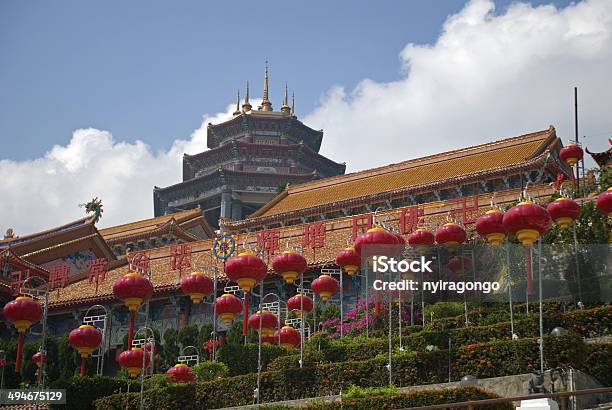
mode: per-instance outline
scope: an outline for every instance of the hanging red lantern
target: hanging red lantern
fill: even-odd
[[[152,296],[153,292],[153,286],[150,280],[146,277],[139,273],[131,272],[118,279],[113,283],[113,293],[115,297],[123,302],[128,307],[130,314],[128,337],[128,350],[131,349],[133,337],[135,316],[139,305]]]
[[[261,318],[261,325],[262,337],[267,336],[273,336],[275,331],[278,327],[278,320],[277,316],[272,313],[265,310],[260,314],[259,310],[248,318],[248,327],[258,332],[259,332],[260,328],[260,316]]]
[[[573,200],[563,197],[561,197],[548,204],[547,210],[553,220],[561,229],[565,229],[569,227],[573,221],[579,217],[581,212],[580,206]]]
[[[454,256],[448,260],[447,267],[456,275],[461,275],[465,272],[470,270],[472,265],[470,258]]]
[[[295,348],[299,347],[301,343],[301,339],[300,332],[294,328],[290,326],[282,326],[280,333],[280,343],[282,347],[289,348]],[[278,332],[276,332],[274,336],[278,337]]]
[[[339,282],[335,279],[328,275],[321,275],[311,283],[311,290],[316,294],[324,301],[330,300],[332,294],[339,290]]]
[[[457,224],[452,222],[443,225],[439,227],[436,231],[435,235],[435,239],[436,243],[440,244],[449,248],[454,248],[461,244],[465,242],[467,236],[464,228]]]
[[[523,201],[510,209],[504,214],[503,223],[505,230],[510,234],[516,236],[519,241],[524,245],[532,245],[540,236],[548,231],[551,224],[551,220],[550,216],[546,210],[530,201]]]
[[[198,304],[202,302],[203,298],[213,293],[214,285],[213,281],[206,275],[202,272],[196,271],[182,278],[180,284],[181,291],[189,296],[193,303]]]
[[[230,294],[225,294],[215,299],[214,309],[224,323],[230,324],[235,317],[242,311],[242,303],[240,299],[234,295]]]
[[[81,325],[79,328],[73,329],[69,334],[68,340],[70,345],[74,347],[79,353],[81,357],[81,364],[80,375],[84,377],[86,373],[87,359],[91,353],[93,351],[99,347],[102,341],[102,334],[96,327],[89,325]]]
[[[250,292],[255,285],[257,283],[264,279],[267,274],[267,267],[264,261],[251,251],[246,249],[245,251],[234,257],[228,259],[225,266],[225,272],[228,278],[238,284],[244,292]]]
[[[191,368],[186,364],[180,363],[167,370],[166,374],[169,375],[170,382],[179,383],[189,383],[194,381],[195,376]]]
[[[503,218],[503,223],[504,227],[509,234],[515,235],[520,242],[527,247],[525,257],[526,268],[527,294],[533,294],[531,255],[531,245],[542,235],[548,231],[551,225],[551,219],[549,213],[543,208],[530,201],[523,201],[518,204],[507,211]]]
[[[560,149],[559,156],[562,161],[566,162],[571,168],[579,161],[583,158],[583,150],[579,145],[575,144],[570,144]]]
[[[287,306],[290,311],[295,311],[298,317],[302,317],[302,313],[308,313],[312,311],[313,307],[313,300],[309,296],[301,294],[296,294],[287,300]]]
[[[4,318],[15,326],[19,334],[15,364],[15,373],[20,371],[23,346],[25,332],[32,324],[41,320],[43,313],[42,307],[30,297],[26,296],[19,296],[14,300],[6,304],[3,309]]]
[[[479,235],[485,238],[490,245],[501,245],[506,236],[505,229],[503,225],[503,220],[504,212],[498,209],[493,209],[488,211],[484,214],[478,217],[475,223],[475,228]]]
[[[397,236],[393,233],[379,226],[374,226],[365,233],[356,238],[354,249],[360,257],[379,255],[393,256],[397,254],[398,242]],[[367,248],[371,248],[367,251],[368,255],[364,255],[363,251]]]
[[[596,205],[597,209],[603,214],[608,216],[608,217],[612,218],[612,186],[605,191],[599,194],[597,198]]]
[[[274,257],[272,265],[275,272],[281,275],[286,283],[293,284],[299,275],[300,275],[307,269],[307,262],[303,255],[296,251],[291,249],[287,249],[282,253]]]
[[[408,236],[408,244],[414,248],[420,253],[424,253],[428,250],[430,246],[434,244],[435,238],[433,233],[423,228],[418,228]]]
[[[336,262],[339,267],[346,271],[349,276],[351,276],[357,272],[361,263],[360,257],[353,247],[349,247],[339,252],[336,256]]]
[[[144,356],[144,366],[145,368],[149,366],[150,359],[150,355],[148,354],[145,355],[142,348],[131,348],[133,349],[124,351],[120,354],[118,358],[118,362],[122,368],[126,369],[126,370],[131,377],[135,377],[140,373],[143,366],[143,354]]]
[[[39,351],[32,356],[32,362],[36,364],[36,365],[40,370],[43,360],[46,364],[48,362],[48,358],[47,355],[44,355]]]

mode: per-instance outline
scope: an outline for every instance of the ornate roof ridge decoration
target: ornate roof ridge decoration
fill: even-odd
[[[8,265],[17,268],[13,270],[30,270],[31,273],[37,276],[47,279],[49,278],[49,271],[41,266],[37,265],[26,260],[22,257],[15,253],[12,248],[8,247],[0,251],[0,270],[4,269]]]
[[[611,162],[612,158],[612,147],[607,150],[599,153],[592,152],[587,148],[584,150],[589,154],[590,154],[594,161],[601,167],[605,166],[606,165]],[[611,143],[612,145],[612,140]]]
[[[493,177],[509,172],[518,172],[531,167],[544,164],[547,154],[543,153],[537,157],[528,161],[510,166],[493,168],[474,173],[428,183],[421,184],[388,191],[358,196],[332,203],[326,203],[307,208],[303,208],[269,215],[257,215],[259,211],[254,213],[248,218],[237,221],[221,219],[219,224],[223,227],[234,230],[269,224],[285,218],[290,215],[292,219],[303,216],[308,216],[333,209],[340,209],[348,206],[352,207],[369,203],[374,199],[387,199],[408,194],[416,194],[429,192],[432,190],[477,181],[485,177]],[[278,195],[265,206],[260,209],[263,213],[291,194],[286,189]]]
[[[176,219],[172,218],[152,229],[148,231],[125,235],[106,240],[109,245],[120,243],[132,242],[166,233],[170,233],[188,242],[198,241],[199,239],[182,228],[180,223],[178,223]],[[184,224],[191,221],[183,222]],[[199,218],[203,218],[201,215]]]
[[[306,180],[310,180],[316,174],[316,170],[308,173],[280,173],[262,172],[244,171],[224,169],[215,169],[208,173],[203,175],[162,188],[156,187],[154,188],[154,192],[164,191],[168,190],[169,191],[206,179],[219,176],[244,176],[267,177],[279,177],[295,179],[302,178]]]

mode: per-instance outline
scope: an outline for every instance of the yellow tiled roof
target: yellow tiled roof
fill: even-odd
[[[105,240],[111,240],[117,238],[141,233],[151,231],[166,223],[174,218],[178,224],[180,224],[188,220],[202,215],[200,208],[195,208],[175,213],[133,222],[131,223],[120,225],[98,230]]]
[[[250,217],[268,216],[332,203],[362,196],[381,193],[403,188],[431,183],[484,171],[520,164],[540,154],[546,142],[556,134],[553,127],[546,130],[508,139],[417,159],[373,169],[292,186],[260,211]]]

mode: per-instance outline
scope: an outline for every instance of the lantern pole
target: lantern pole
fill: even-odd
[[[304,319],[305,313],[303,307],[303,299],[304,297],[303,288],[304,290],[303,272],[301,272],[300,277],[300,290],[299,288],[300,296],[300,353],[300,358],[299,365],[301,369],[303,366],[303,361],[304,339]],[[279,333],[280,335],[280,330]]]
[[[259,308],[259,317],[258,352],[258,362],[257,383],[257,387],[254,393],[256,400],[256,404],[260,404],[260,396],[261,374],[262,367],[261,360],[262,334],[263,306],[263,302],[267,297],[272,296],[276,297],[276,298],[279,303],[279,311],[280,309],[280,297],[276,294],[270,293],[263,295],[264,290],[263,285],[263,279],[260,283],[260,291],[260,295]],[[280,327],[278,330],[280,338]]]
[[[389,290],[388,295],[388,353],[388,366],[389,386],[393,385],[392,384],[392,322],[391,318],[392,314],[392,294]],[[392,275],[389,271],[389,280],[392,281]]]
[[[398,322],[399,342],[399,350],[401,351],[405,350],[403,349],[402,338],[402,310],[401,305],[402,307],[401,300],[401,292],[402,291],[398,290]]]
[[[576,228],[576,219],[572,223],[573,236],[574,244],[574,253],[575,257],[576,271],[578,287],[578,301],[577,305],[581,308],[585,307],[582,301],[582,291],[581,278],[579,262],[578,248],[578,244]]]
[[[140,378],[141,383],[140,396],[140,410],[144,410],[144,377],[146,365],[146,359],[147,355],[146,344],[148,332],[151,332],[151,337],[154,341],[155,337],[153,330],[147,326],[147,321],[145,318],[145,326],[138,329],[135,334],[139,333],[140,331],[144,331],[143,355],[142,365],[141,370]],[[154,346],[152,343],[151,348],[151,357],[154,353]],[[148,317],[148,301],[145,307]]]
[[[212,362],[215,362],[215,358],[217,338],[217,321],[216,306],[217,292],[218,270],[217,266],[213,266],[213,277],[214,275],[213,285],[214,289],[213,290],[213,330],[212,334],[213,338],[212,355]]]
[[[37,386],[40,387],[44,386],[44,372],[46,352],[46,337],[48,310],[48,302],[49,284],[45,279],[35,276],[29,276],[22,284],[23,287],[30,279],[35,278],[40,282],[39,287],[46,285],[45,290],[43,291],[33,288],[30,289],[26,288],[21,288],[19,293],[23,293],[24,290],[33,297],[35,296],[39,297],[44,296],[42,324],[42,337],[41,344],[38,351],[42,354],[41,358],[39,372],[37,379]],[[19,338],[23,337],[21,333]],[[23,335],[25,335],[24,331]]]
[[[538,239],[538,272],[539,300],[539,323],[540,341],[539,345],[540,355],[540,370],[542,375],[544,375],[544,351],[543,328],[543,307],[542,296],[543,298],[542,289],[542,242],[541,235]]]
[[[508,295],[510,315],[511,335],[511,339],[515,339],[514,326],[513,314],[512,287],[512,282],[510,264],[510,249],[511,245],[509,241],[506,241],[506,255],[507,275],[506,275],[508,286]]]

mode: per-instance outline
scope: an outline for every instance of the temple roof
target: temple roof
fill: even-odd
[[[195,240],[202,239],[187,232],[187,229],[199,225],[209,237],[214,235],[213,229],[209,226],[204,217],[200,208],[186,210],[167,215],[142,220],[103,229],[99,232],[109,244],[121,243],[131,241],[135,241],[143,238],[162,234],[171,230],[175,234],[188,242],[197,241]]]
[[[560,146],[560,142],[556,135],[554,127],[550,126],[548,129],[475,146],[451,151],[335,177],[331,177],[289,187],[266,205],[251,215],[251,218],[264,217],[350,200],[357,197],[380,194],[397,190],[431,186],[434,184],[438,186],[443,183],[456,184],[461,177],[479,176],[487,172],[503,172],[514,166],[531,163],[538,160],[542,161],[550,149],[556,145]]]
[[[10,248],[15,254],[32,263],[40,265],[84,249],[92,250],[96,256],[100,258],[104,257],[110,260],[114,260],[115,256],[95,226],[93,217],[87,217],[64,225],[41,232],[19,237],[0,239],[0,248]]]

